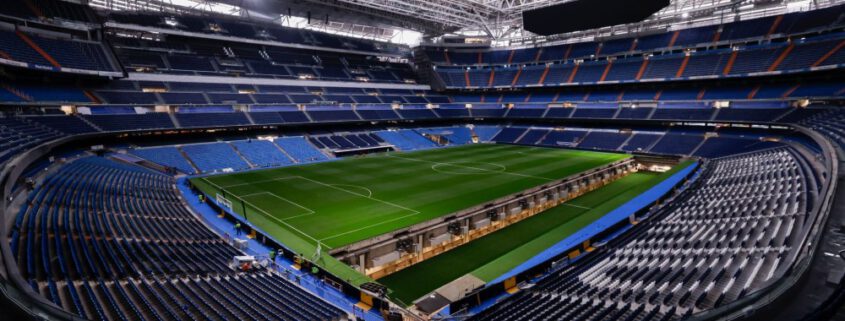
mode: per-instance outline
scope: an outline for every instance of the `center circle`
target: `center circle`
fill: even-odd
[[[467,175],[482,174],[500,173],[506,170],[505,166],[493,163],[473,162],[455,162],[453,163],[439,163],[431,166],[432,170],[442,173],[449,174]]]

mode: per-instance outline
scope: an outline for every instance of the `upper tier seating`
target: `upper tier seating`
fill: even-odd
[[[746,100],[777,99],[810,97],[814,98],[827,97],[837,98],[845,96],[845,85],[841,81],[819,82],[813,82],[768,84],[756,86],[739,86],[709,85],[693,87],[659,87],[640,89],[616,89],[594,90],[572,88],[543,94],[538,92],[510,93],[503,96],[491,91],[485,94],[455,94],[453,98],[455,102],[466,103],[499,103],[499,98],[502,98],[501,104],[509,102],[520,104],[528,103],[599,102],[640,101],[679,101]]]
[[[252,45],[244,43],[222,43],[215,45],[196,39],[185,39],[181,38],[177,41],[150,41],[134,39],[112,38],[116,46],[115,52],[124,65],[131,69],[145,72],[190,75],[242,76],[260,78],[295,79],[301,78],[320,79],[330,81],[361,81],[387,83],[417,82],[417,77],[409,64],[381,62],[366,55],[345,54],[341,55],[334,52]],[[174,51],[166,51],[161,49],[169,49]]]
[[[727,76],[741,76],[770,71],[787,71],[792,72],[803,71],[811,67],[826,66],[837,66],[842,63],[845,49],[837,46],[842,40],[841,38],[829,39],[823,37],[817,40],[812,39],[788,44],[760,45],[751,45],[736,51],[717,50],[696,52],[687,57],[678,54],[652,57],[645,61],[639,57],[623,57],[609,62],[605,60],[584,62],[577,65],[571,63],[550,65],[542,86],[556,86],[562,83],[597,83],[603,81],[633,82],[642,80],[659,81],[698,76],[722,77]],[[495,72],[491,73],[491,68],[478,68],[469,70],[450,68],[438,68],[437,72],[448,88],[483,87],[523,87],[536,85],[540,76],[522,81],[520,70],[530,67],[495,67]],[[466,84],[465,78],[470,78],[470,87]],[[489,82],[491,75],[495,81]]]
[[[307,111],[310,118],[316,122],[346,121],[350,121],[361,120],[358,116],[354,111],[335,108],[332,110],[311,110]]]
[[[149,129],[167,129],[176,127],[167,113],[148,113],[146,114],[133,114],[111,115],[84,115],[83,117],[100,128],[105,131],[123,131]]]
[[[25,118],[33,123],[37,123],[42,125],[67,134],[82,134],[86,133],[97,132],[98,130],[87,123],[80,118],[75,116],[53,115],[54,116],[32,117]]]
[[[728,23],[718,26],[705,26],[649,35],[582,43],[559,45],[545,47],[508,50],[454,50],[445,51],[441,48],[427,48],[425,52],[429,59],[439,65],[511,65],[560,61],[567,61],[636,52],[660,51],[666,48],[710,46],[717,41],[742,41],[749,38],[780,37],[791,34],[830,30],[842,25],[842,4],[825,9],[794,13],[778,16],[772,16]]]
[[[701,311],[725,305],[750,294],[783,275],[789,254],[798,250],[812,218],[808,217],[809,197],[817,187],[809,167],[791,150],[782,148],[715,160],[706,166],[697,186],[688,190],[681,196],[626,234],[545,278],[538,284],[475,316],[471,320],[679,320]],[[749,206],[737,206],[736,200],[753,200]]]
[[[63,20],[96,24],[97,20],[90,7],[81,4],[59,0],[7,0],[4,6],[0,7],[0,14],[19,18],[30,19]]]
[[[275,41],[305,45],[371,52],[391,52],[395,49],[388,43],[380,43],[378,47],[373,41],[327,34],[322,32],[284,27],[278,24],[260,23],[235,17],[216,16],[212,17],[206,16],[201,17],[182,14],[175,18],[169,15],[163,15],[150,12],[111,12],[106,19],[122,23],[178,30],[191,32],[252,39],[266,41]],[[166,24],[165,18],[177,23]]]
[[[0,31],[0,58],[44,66],[69,68],[96,71],[116,71],[109,61],[103,45],[99,43],[87,42],[55,38],[49,38],[30,33],[7,31]]]
[[[687,155],[693,152],[703,141],[704,137],[701,133],[677,131],[671,131],[665,134],[649,151],[653,153],[664,154]]]
[[[232,113],[179,113],[175,114],[177,120],[182,127],[219,127],[243,125],[249,125],[250,123],[245,114],[241,112],[234,112]]]
[[[0,48],[2,48],[3,53],[3,57],[17,61],[41,65],[44,66],[51,66],[50,62],[48,61],[19,37],[15,32],[7,31],[0,31]]]

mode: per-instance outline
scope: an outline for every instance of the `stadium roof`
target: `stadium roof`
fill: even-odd
[[[534,35],[523,30],[522,13],[527,10],[542,8],[574,0],[88,0],[93,6],[115,10],[137,9],[171,11],[210,11],[259,18],[279,20],[292,26],[332,31],[384,40],[393,40],[404,32],[411,31],[429,38],[452,34],[477,36],[498,45],[527,45],[569,38],[582,37],[586,34],[599,35],[611,35],[665,28],[682,23],[688,26],[728,22],[743,17],[756,17],[826,7],[845,2],[845,0],[672,0],[670,5],[642,22],[628,25],[608,27],[595,30],[546,37]],[[298,25],[289,23],[295,20]]]

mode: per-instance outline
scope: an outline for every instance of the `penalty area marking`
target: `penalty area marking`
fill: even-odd
[[[292,179],[300,179],[347,193],[385,204],[410,212],[409,214],[383,221],[367,226],[352,230],[347,231],[318,240],[303,232],[295,228],[283,220],[271,216],[271,218],[291,228],[330,249],[333,249],[322,242],[332,239],[371,228],[408,218],[414,216],[419,215],[421,212],[397,204],[371,197],[372,191],[368,188],[360,186],[343,184],[328,184],[308,178],[300,176],[290,176],[242,184],[230,185],[231,186],[238,186]],[[369,196],[364,194],[359,193],[337,186],[340,185],[366,189],[370,194]],[[266,211],[259,210],[267,215]],[[254,207],[256,206],[247,202]]]
[[[344,192],[392,206],[398,208],[419,214],[420,212],[397,204],[375,198],[372,197],[372,191],[368,188],[362,186],[341,184],[329,184],[305,177],[301,176],[288,176],[286,177],[282,177],[258,181],[255,181],[248,183],[229,185],[223,188],[228,188],[249,185],[292,179],[301,179],[320,185]],[[337,186],[340,185],[351,187],[356,187],[366,189],[370,194],[370,196],[339,187]]]
[[[290,224],[281,219],[277,218],[259,207],[247,201],[241,197],[231,193],[227,193],[237,198],[241,201],[251,206],[264,214],[266,218],[279,222],[279,223],[288,227],[294,231],[312,240],[319,245],[326,246],[329,250],[334,249],[330,246],[323,244],[317,239],[306,233],[302,231]],[[205,178],[201,178],[208,183],[213,185],[222,191],[227,192],[225,189]]]
[[[264,191],[265,192],[260,192],[244,195],[238,197],[244,198],[262,195],[269,195],[288,203],[300,208],[306,211],[308,213],[300,214],[282,219],[280,220],[285,221],[296,218],[316,214],[316,211],[313,210],[302,205],[280,196],[272,192]]]
[[[328,184],[337,187],[350,187],[359,189],[366,190],[368,194],[367,197],[372,197],[373,193],[372,190],[366,187],[361,186],[357,185],[343,184]]]
[[[421,212],[414,213],[391,219],[367,226],[330,236],[319,240],[320,242],[353,233],[368,229],[374,227],[385,224],[404,219],[413,216],[417,215]]]

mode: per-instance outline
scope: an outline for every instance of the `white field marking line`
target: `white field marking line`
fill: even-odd
[[[452,172],[445,170],[438,169],[438,167],[445,165],[443,164],[433,164],[429,167],[436,172],[447,174],[458,175],[474,175],[480,173],[468,173]],[[492,163],[477,163],[480,164],[485,164],[497,166],[499,167],[499,170],[487,170],[487,173],[505,173],[507,168],[503,165]],[[483,174],[485,171],[480,172]]]
[[[330,249],[334,249],[327,245],[323,244],[319,240],[300,230],[288,223],[283,220],[279,219],[268,213],[259,207],[255,205],[232,193],[227,194],[234,196],[244,203],[249,205],[261,212],[268,218],[276,221],[288,227],[310,239],[314,241],[318,244],[328,247]],[[224,192],[228,192],[225,189],[214,183],[204,177],[203,180],[210,184],[214,185]]]
[[[273,192],[265,191],[266,192],[261,192],[244,195],[238,197],[243,198],[267,194],[282,200],[293,205],[302,209],[308,212],[304,214],[300,214],[282,219],[282,220],[286,221],[291,219],[300,217],[310,215],[316,214],[316,211],[301,205],[286,198],[279,196]]]
[[[534,157],[543,158],[556,158],[561,159],[563,155],[561,155],[557,153],[553,153],[545,151],[546,150],[537,151],[537,149],[532,149],[533,152],[521,151],[517,151],[513,153],[519,154],[526,155]]]
[[[320,242],[356,232],[367,229],[377,226],[385,224],[404,219],[413,216],[420,214],[417,211],[416,213],[410,214],[384,221],[364,227],[353,230],[348,231],[327,237],[320,240]]]
[[[344,187],[342,186],[349,187],[358,188],[366,190],[369,194],[368,197],[372,197],[373,193],[372,190],[366,187],[357,185],[343,184],[331,184],[329,185],[340,187]]]
[[[318,181],[300,176],[299,178],[310,181],[314,183],[322,185],[362,197],[367,198],[374,201],[379,202],[398,208],[408,211],[413,212],[413,213],[391,219],[367,226],[326,237],[319,240],[320,242],[353,233],[396,221],[420,214],[421,212],[394,203],[381,200],[364,195]]]
[[[563,205],[578,208],[589,210],[593,209],[591,208],[582,206],[573,204],[565,203],[560,204]]]
[[[420,214],[421,212],[393,203],[381,200],[335,186],[304,177],[300,176],[291,176],[287,177],[272,179],[258,182],[254,182],[247,184],[238,184],[238,186],[258,183],[263,182],[269,182],[294,178],[298,178],[310,181],[314,183],[338,190],[375,201],[408,211],[413,212],[413,213],[384,221],[364,227],[348,231],[334,235],[318,240],[315,239],[309,235],[291,226],[285,222],[273,217],[273,219],[277,220],[321,244],[322,244],[322,241],[331,239],[356,232],[403,219]],[[261,210],[263,212],[268,215],[265,211]],[[247,202],[254,207],[257,207],[255,206]],[[328,247],[327,245],[323,244],[323,245]]]
[[[369,199],[378,202],[389,205],[394,207],[403,209],[411,212],[415,212],[414,215],[421,213],[416,210],[405,207],[391,202],[385,201],[351,191],[335,186],[318,181],[305,177],[297,176],[298,178],[306,180],[321,185],[338,190]]]
[[[537,176],[518,173],[504,171],[500,172],[475,167],[452,163],[447,163],[416,159],[402,157],[390,155],[385,156],[388,157],[397,158],[410,161],[430,163],[434,164],[443,165],[449,165],[458,167],[462,167],[472,169],[494,173],[497,173],[511,175],[539,179],[550,181],[554,181],[555,179],[544,177]],[[494,165],[505,166],[499,164],[489,163]]]
[[[294,178],[298,178],[300,176],[287,176],[285,177],[281,177],[264,180],[258,181],[254,181],[246,183],[244,183],[229,185],[223,187],[224,189],[227,188],[238,187],[242,186],[258,184],[263,183],[272,182],[281,180],[285,180]],[[215,186],[217,186],[216,183]]]

